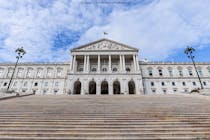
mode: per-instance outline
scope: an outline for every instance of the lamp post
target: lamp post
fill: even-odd
[[[197,70],[194,59],[195,55],[194,57],[192,54],[195,50],[194,48],[188,46],[185,50],[184,52],[188,57],[189,58],[192,60],[196,73],[200,83],[201,89],[203,89],[203,85],[201,81],[201,79]]]
[[[9,91],[10,86],[14,75],[15,71],[16,68],[20,58],[22,58],[25,53],[26,55],[26,51],[22,48],[24,47],[22,47],[15,50],[15,51],[17,54],[16,58],[17,60],[15,64],[15,66],[11,77],[7,88],[7,91]]]

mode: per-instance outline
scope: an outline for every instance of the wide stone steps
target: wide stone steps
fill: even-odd
[[[117,96],[118,97],[108,96],[104,97],[92,96],[70,97],[72,96],[34,96],[8,100],[0,102],[0,139],[9,140],[28,140],[32,139],[37,140],[62,140],[66,139],[79,140],[125,140],[123,139],[136,140],[144,139],[151,140],[155,139],[172,140],[191,140],[193,139],[210,140],[210,101],[207,99],[199,99],[191,97],[180,96],[176,96],[164,96],[160,97],[150,96],[131,97],[127,96],[128,98]]]

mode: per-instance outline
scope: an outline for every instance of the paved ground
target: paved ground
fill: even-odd
[[[210,97],[206,97],[198,95],[165,95],[119,96],[64,96],[66,95],[58,96],[39,96],[34,95],[26,97],[9,99],[0,101],[0,139],[8,139],[72,139],[136,139],[203,139],[210,139]]]

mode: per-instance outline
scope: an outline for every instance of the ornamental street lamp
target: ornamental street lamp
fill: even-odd
[[[192,54],[195,50],[194,48],[188,46],[185,50],[184,52],[188,57],[189,58],[192,60],[196,73],[200,83],[201,89],[203,89],[203,85],[202,84],[201,79],[197,70],[194,59],[195,55],[194,57]]]
[[[15,66],[11,77],[7,88],[7,91],[9,91],[10,85],[12,81],[15,71],[16,68],[18,63],[19,59],[23,57],[24,54],[26,54],[26,52],[23,48],[23,47],[16,49],[15,51],[17,54],[16,58],[17,60],[15,64]]]

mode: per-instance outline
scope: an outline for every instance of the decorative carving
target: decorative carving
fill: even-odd
[[[103,42],[99,42],[95,44],[93,44],[89,46],[87,46],[83,48],[80,49],[82,50],[130,50],[130,48],[128,48],[122,45],[116,44],[118,43],[114,43],[107,41],[101,41]]]

